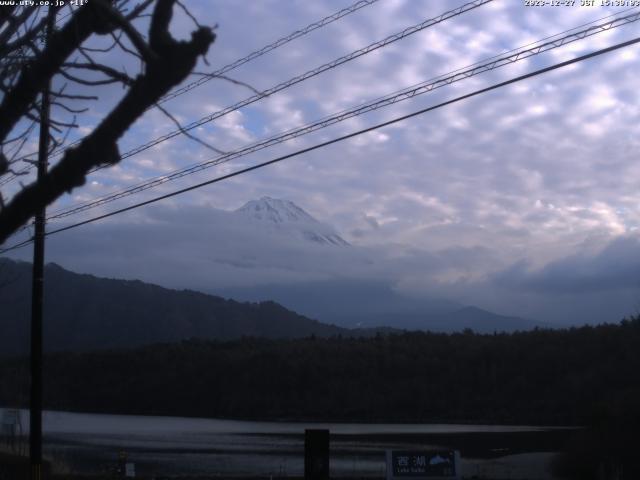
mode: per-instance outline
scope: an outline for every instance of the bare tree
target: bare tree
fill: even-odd
[[[103,85],[116,83],[122,84],[126,92],[93,131],[80,142],[65,150],[61,157],[42,179],[25,186],[5,205],[0,194],[0,244],[29,220],[41,208],[51,203],[66,192],[84,184],[90,171],[98,167],[113,165],[121,161],[117,141],[141,115],[172,88],[182,82],[194,69],[199,56],[206,54],[215,37],[211,28],[197,25],[189,41],[179,41],[173,38],[169,30],[175,4],[179,6],[196,22],[179,0],[142,0],[133,6],[128,0],[93,0],[71,11],[61,27],[52,31],[46,44],[43,40],[47,26],[47,15],[64,14],[53,6],[48,14],[35,7],[17,6],[0,6],[0,89],[2,96],[0,107],[0,180],[5,175],[19,175],[25,159],[19,156],[25,142],[40,120],[40,92],[54,76],[58,81],[50,93],[52,104],[68,114],[65,119],[51,118],[48,122],[52,132],[49,141],[50,150],[59,147],[70,129],[78,126],[75,118],[86,110],[77,106],[78,102],[97,100],[98,96],[91,90]],[[139,60],[139,73],[131,77],[123,67],[110,64],[104,58],[116,58],[113,52],[118,50]],[[109,46],[100,49],[88,45],[94,36],[105,36],[109,41]],[[148,34],[143,34],[136,21],[148,23]]]

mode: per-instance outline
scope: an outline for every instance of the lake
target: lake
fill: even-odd
[[[471,453],[463,458],[463,469],[471,474],[482,473],[482,468],[495,470],[501,464],[511,478],[518,478],[518,469],[526,464],[526,478],[551,478],[544,473],[552,454],[546,452],[556,449],[556,435],[566,433],[567,429],[556,429],[544,427],[442,424],[373,424],[262,422],[194,418],[96,414],[47,411],[43,414],[44,454],[53,460],[57,470],[80,473],[108,472],[116,466],[119,451],[125,451],[139,474],[151,475],[302,475],[304,470],[304,429],[309,428],[327,428],[331,434],[331,476],[385,476],[384,453],[386,449],[404,449],[452,447]],[[28,411],[21,411],[22,430],[28,433]],[[531,469],[540,470],[532,477]]]

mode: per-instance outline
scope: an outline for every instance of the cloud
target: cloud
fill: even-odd
[[[596,296],[613,310],[622,304],[629,310],[636,269],[640,165],[640,97],[635,76],[640,47],[634,46],[449,106],[354,139],[175,198],[158,207],[146,208],[52,238],[48,255],[79,270],[201,288],[225,282],[238,284],[301,281],[346,275],[380,279],[416,296],[431,291],[515,314],[517,310],[548,315],[555,308],[566,316],[579,296]],[[620,11],[614,8],[525,8],[521,2],[496,1],[315,77],[208,124],[193,132],[219,148],[232,149],[526,44]],[[260,89],[267,88],[452,8],[450,1],[414,2],[380,1],[236,69],[229,75]],[[72,219],[82,219],[205,180],[385,121],[519,75],[632,37],[632,24],[373,112],[295,140],[110,204]],[[221,25],[209,58],[210,66],[200,64],[198,70],[214,70],[342,7],[333,2],[217,2],[193,1],[190,6],[205,23]],[[269,238],[256,247],[249,233],[234,225],[239,240],[232,243],[218,227],[224,212],[262,194],[290,199],[337,228],[357,247],[354,259],[337,252],[326,254]],[[60,200],[52,209],[72,205],[209,158],[213,154],[182,135],[96,173],[83,188]],[[224,81],[212,81],[165,105],[186,124],[252,95],[247,89]],[[171,121],[158,112],[149,112],[121,139],[122,152],[176,128]],[[100,119],[121,91],[107,90],[83,123],[83,133]],[[175,31],[183,34],[193,28],[188,17],[178,16]]]
[[[493,280],[499,285],[504,287],[553,295],[564,294],[588,294],[593,292],[626,289],[636,289],[640,294],[640,238],[627,236],[614,239],[595,255],[579,253],[551,262],[540,269],[530,269],[526,262],[519,262],[494,276]]]

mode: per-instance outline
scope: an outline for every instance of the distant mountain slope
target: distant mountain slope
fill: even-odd
[[[442,314],[426,317],[419,317],[405,318],[401,327],[411,330],[429,330],[439,332],[457,332],[470,329],[477,333],[510,332],[531,330],[535,328],[550,328],[544,323],[518,317],[501,315],[472,306],[466,307]]]
[[[271,338],[299,338],[314,335],[323,337],[335,335],[366,337],[382,332],[397,332],[403,329],[442,332],[455,332],[470,328],[479,333],[528,330],[543,324],[520,318],[503,316],[473,307],[466,307],[450,302],[413,303],[406,299],[392,296],[384,286],[366,282],[356,285],[339,281],[333,287],[301,284],[287,289],[289,296],[283,296],[283,289],[274,288],[267,292],[251,292],[256,298],[235,297],[250,301],[244,303],[190,290],[172,290],[139,281],[107,279],[71,272],[55,264],[48,264],[45,269],[45,348],[49,351],[78,351],[135,346],[193,338],[227,340],[247,336]],[[13,355],[27,352],[29,344],[30,294],[31,264],[0,258],[0,300],[1,316],[0,355]],[[317,317],[314,312],[321,311],[320,322],[296,313],[269,299],[273,298],[310,316]],[[367,306],[364,310],[350,305],[349,296],[352,303]]]
[[[299,315],[274,302],[242,303],[188,290],[171,290],[143,282],[108,279],[70,272],[55,264],[48,264],[45,269],[45,348],[50,351],[61,350],[86,350],[117,347],[127,347],[162,342],[172,342],[190,338],[231,339],[243,336],[257,336],[269,338],[290,338],[311,336],[327,336],[349,333],[345,329],[321,323]],[[28,351],[31,264],[0,258],[0,295],[1,317],[0,354],[16,354]]]
[[[322,322],[334,324],[346,328],[366,329],[388,327],[395,329],[418,330],[448,333],[471,329],[479,333],[508,332],[550,327],[544,323],[519,317],[501,315],[472,306],[467,306],[454,302],[441,299],[418,299],[405,297],[396,293],[387,285],[381,282],[360,280],[332,279],[331,281],[278,285],[219,289],[217,293],[245,301],[258,301],[270,299],[307,316],[315,318]]]
[[[273,198],[264,196],[258,200],[252,200],[233,212],[236,217],[246,220],[251,224],[258,224],[271,230],[308,240],[321,244],[344,246],[350,245],[331,226],[321,223],[312,216],[291,201]]]

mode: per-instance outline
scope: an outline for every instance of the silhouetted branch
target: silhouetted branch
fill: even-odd
[[[77,69],[94,71],[99,72],[109,77],[116,82],[120,82],[126,85],[131,85],[134,80],[126,74],[108,66],[102,64],[94,63],[65,62],[64,67]]]
[[[185,129],[181,124],[174,116],[158,103],[155,103],[154,106],[156,107],[175,124],[181,133],[186,136],[190,139],[215,152],[222,155],[228,153],[217,148],[213,146],[201,139],[193,135]]]
[[[248,89],[257,95],[264,97],[268,96],[262,92],[258,90],[254,87],[247,83],[224,75],[207,73],[208,72],[192,72],[193,76],[194,75],[202,76],[214,79],[218,79],[223,80]]]
[[[108,19],[112,23],[123,31],[138,51],[145,61],[150,62],[156,60],[156,54],[149,46],[137,30],[133,27],[128,19],[110,5],[104,0],[91,0],[99,7],[101,11]],[[104,33],[108,33],[112,31],[111,29]]]
[[[62,195],[85,183],[86,177],[91,170],[103,165],[111,165],[120,161],[117,141],[142,114],[173,87],[183,81],[195,67],[198,57],[206,53],[215,36],[210,28],[202,27],[193,32],[189,41],[177,41],[171,36],[169,29],[175,0],[157,0],[153,11],[149,33],[149,47],[154,55],[145,54],[145,69],[131,83],[125,95],[100,124],[75,147],[67,149],[58,163],[39,180],[23,188],[0,213],[0,243],[28,221],[38,209],[47,205]],[[103,2],[97,1],[86,6],[101,4],[96,7],[79,9],[61,31],[56,33],[43,52],[16,84],[26,87],[25,95],[8,95],[0,105],[0,139],[5,138],[17,120],[26,114],[43,84],[34,73],[39,72],[46,78],[61,72],[67,57],[94,31],[106,31],[110,28],[109,21],[119,21],[111,16],[105,22]],[[59,121],[50,121],[52,127],[66,124]],[[19,109],[17,113],[12,113],[11,107]]]

